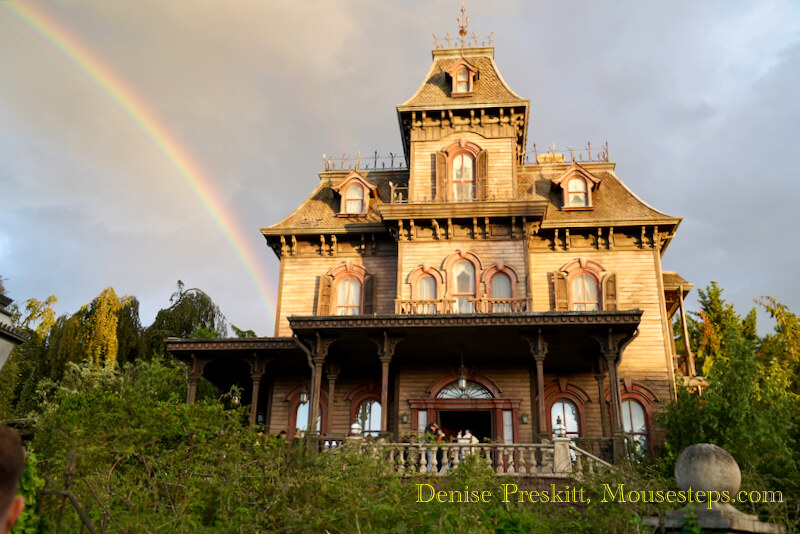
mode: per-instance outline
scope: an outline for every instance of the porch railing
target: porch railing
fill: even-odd
[[[467,445],[443,443],[376,443],[382,454],[399,474],[426,473],[436,476],[447,476],[450,471],[457,469],[467,456],[473,455],[483,462],[499,476],[562,478],[575,473],[583,474],[595,472],[600,467],[612,468],[610,463],[570,443],[569,439],[556,439],[551,443],[525,444],[473,444]]]
[[[395,314],[422,314],[426,315],[460,313],[455,299],[441,298],[443,299],[395,299]],[[529,298],[494,298],[482,297],[468,299],[470,307],[470,313],[522,313],[530,311]]]

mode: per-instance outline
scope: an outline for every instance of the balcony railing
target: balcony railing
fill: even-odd
[[[460,310],[456,299],[449,298],[437,299],[395,299],[395,314],[418,314],[427,315],[461,313],[523,313],[530,310],[530,303],[528,298],[494,298],[483,297],[468,299],[468,311]]]
[[[377,443],[380,452],[390,463],[399,474],[426,473],[437,476],[447,476],[449,472],[455,470],[470,455],[474,455],[499,476],[561,478],[576,473],[593,473],[600,468],[613,468],[611,464],[592,454],[570,443],[568,439],[557,439],[550,443],[524,444],[474,444],[466,445],[451,443]]]

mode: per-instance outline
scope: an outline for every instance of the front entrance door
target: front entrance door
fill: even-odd
[[[484,439],[494,440],[492,418],[492,411],[470,411],[440,410],[438,413],[438,424],[445,434],[446,438],[448,442],[455,438],[460,430],[462,433],[468,429],[480,442],[484,442]]]

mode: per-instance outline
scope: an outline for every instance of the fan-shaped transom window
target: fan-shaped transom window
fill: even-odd
[[[466,388],[463,390],[459,388],[457,382],[453,382],[441,390],[437,396],[440,399],[482,399],[493,398],[492,393],[485,387],[478,383],[468,380],[466,383]]]

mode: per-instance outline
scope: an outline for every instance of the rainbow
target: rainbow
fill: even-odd
[[[220,230],[252,281],[272,323],[275,319],[274,305],[276,292],[266,279],[264,271],[259,267],[258,256],[230,207],[222,201],[222,197],[179,141],[125,82],[74,36],[40,9],[17,2],[0,2],[0,6],[19,20],[47,42],[57,52],[93,82],[135,123],[172,166],[198,199]]]

